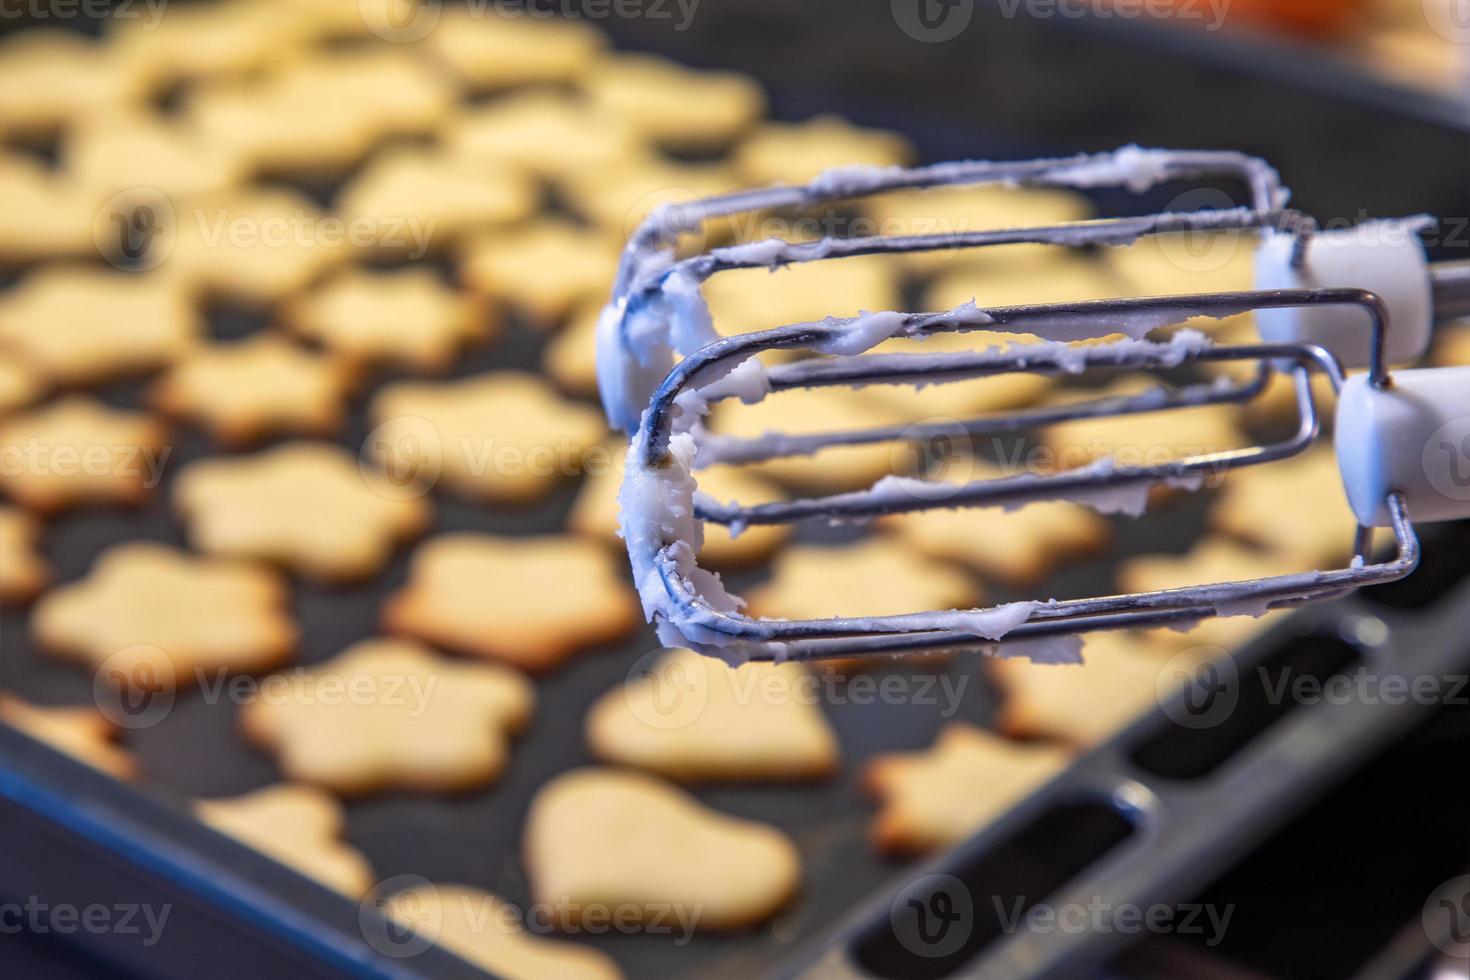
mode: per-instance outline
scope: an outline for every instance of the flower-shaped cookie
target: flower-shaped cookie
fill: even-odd
[[[186,292],[167,276],[103,271],[80,266],[63,265],[42,268],[26,277],[17,287],[0,298],[0,343],[13,348],[37,369],[55,380],[71,383],[88,383],[146,370],[175,360],[186,351],[200,329],[200,322]]]
[[[613,769],[581,769],[562,775],[545,786],[534,799],[527,818],[524,853],[536,900],[549,906],[555,922],[567,929],[578,925],[582,916],[612,906],[636,916],[681,909],[699,930],[745,929],[772,916],[793,897],[800,881],[800,859],[794,844],[776,828],[719,813],[678,789],[654,777]]]
[[[515,230],[487,233],[468,242],[461,266],[461,280],[470,288],[513,305],[531,316],[535,325],[548,328],[558,323],[581,302],[609,294],[617,267],[622,239],[606,232],[580,228],[560,219],[542,219]]]
[[[964,723],[954,723],[943,729],[934,745],[926,751],[881,755],[872,760],[865,773],[866,786],[883,804],[871,827],[874,845],[886,852],[918,853],[960,843],[1067,767],[1075,752],[1055,745],[1013,742]]]
[[[10,695],[0,694],[0,722],[14,727],[27,735],[118,779],[129,779],[138,776],[139,767],[136,758],[113,743],[117,731],[108,719],[92,706],[45,707],[34,705]]]
[[[483,302],[448,287],[429,269],[410,268],[386,272],[346,271],[328,280],[310,292],[288,303],[283,315],[293,332],[326,346],[354,362],[395,364],[425,371],[446,369],[465,345],[488,338],[499,324]]]
[[[722,661],[686,650],[671,650],[592,704],[586,719],[587,740],[594,754],[606,762],[635,766],[680,780],[797,780],[824,777],[834,772],[839,762],[837,741],[822,711],[818,689],[805,665],[750,663],[733,668]]]
[[[517,911],[498,896],[469,886],[425,884],[394,893],[384,904],[385,912],[402,927],[449,950],[495,976],[557,980],[617,980],[623,975],[605,953],[585,945],[546,939],[526,930]]]
[[[232,798],[195,801],[194,812],[203,822],[304,875],[352,897],[360,898],[372,888],[374,879],[369,864],[360,852],[340,840],[344,822],[342,805],[326,792],[307,785],[277,784]]]
[[[79,504],[139,504],[159,481],[169,453],[164,426],[147,415],[116,410],[84,396],[69,396],[0,421],[0,491],[31,509],[48,512]]]
[[[408,585],[389,599],[383,611],[386,628],[466,653],[503,660],[532,671],[550,670],[580,648],[621,638],[633,630],[640,616],[636,598],[619,573],[619,565],[602,543],[571,537],[533,537],[505,538],[474,534],[448,534],[428,541],[413,554]]]
[[[436,476],[451,490],[473,499],[506,503],[527,503],[544,495],[566,478],[580,473],[583,454],[601,440],[607,431],[601,414],[593,408],[566,401],[549,384],[530,374],[502,370],[444,383],[403,382],[385,387],[373,401],[369,411],[376,426],[366,449],[382,461],[390,476],[416,470],[422,479]]]
[[[199,346],[172,368],[154,388],[155,401],[164,412],[201,421],[221,442],[242,445],[279,432],[326,435],[340,427],[351,373],[342,362],[301,348],[279,337],[259,336],[242,342]]]
[[[88,577],[51,590],[36,604],[30,624],[38,643],[55,653],[77,659],[93,669],[100,668],[118,685],[169,686],[191,683],[207,670],[257,671],[275,666],[291,655],[298,633],[286,611],[287,589],[277,576],[265,569],[236,562],[197,558],[164,546],[148,543],[131,543],[116,546],[99,557]]]
[[[295,442],[245,458],[211,458],[191,464],[180,473],[174,492],[175,504],[188,522],[191,541],[210,554],[268,560],[323,581],[352,581],[374,573],[389,559],[396,544],[420,533],[429,519],[429,503],[411,489],[398,488],[362,470],[348,453],[334,445]]]
[[[36,552],[36,544],[40,534],[39,524],[27,513],[15,507],[0,506],[0,603],[23,602],[33,598],[51,579],[50,565]]]
[[[386,789],[441,791],[464,789],[490,783],[501,773],[509,757],[509,736],[528,724],[534,701],[533,687],[521,674],[496,665],[450,661],[409,640],[379,639],[357,643],[329,661],[287,678],[282,686],[263,681],[261,698],[244,706],[241,718],[248,737],[273,752],[287,778],[323,786],[340,793],[358,793]]]

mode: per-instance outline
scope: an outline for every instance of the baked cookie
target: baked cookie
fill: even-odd
[[[402,382],[383,388],[371,403],[370,416],[376,427],[367,450],[393,475],[413,468],[442,482],[447,488],[468,498],[499,503],[529,503],[542,497],[564,479],[580,473],[584,455],[607,434],[602,417],[595,409],[565,401],[554,389],[534,375],[511,371],[496,371],[453,382],[432,383]]]
[[[693,70],[656,56],[637,54],[608,54],[592,64],[584,76],[582,89],[592,104],[600,110],[627,122],[633,129],[654,143],[675,151],[708,152],[723,148],[749,131],[764,115],[767,100],[759,84],[748,76],[734,72]]]
[[[0,417],[32,403],[44,393],[46,385],[39,372],[29,362],[4,348],[0,348]]]
[[[293,678],[289,697],[255,700],[244,707],[240,720],[249,739],[271,751],[287,778],[322,786],[340,794],[396,789],[451,792],[494,782],[510,759],[509,737],[529,723],[535,697],[530,683],[518,673],[494,664],[452,662],[409,640],[375,639],[359,642],[325,663],[317,664]]]
[[[342,805],[329,794],[307,785],[275,784],[232,798],[196,800],[193,810],[201,821],[301,874],[350,897],[359,899],[372,889],[374,882],[371,866],[359,851],[340,840],[345,824]]]
[[[946,311],[973,301],[982,309],[1034,304],[1114,298],[1128,294],[1127,284],[1105,264],[1054,246],[1019,245],[998,247],[963,253],[964,261],[936,276],[924,291],[923,304],[925,310]]]
[[[108,48],[76,31],[52,28],[18,31],[0,41],[0,135],[24,137],[46,137],[76,118],[107,109],[127,100],[129,93],[121,63]]]
[[[0,211],[0,262],[17,265],[45,259],[80,257],[98,254],[94,239],[94,222],[98,204],[73,181],[52,173],[37,162],[0,148],[0,198],[7,203]]]
[[[193,462],[181,471],[174,487],[174,504],[187,523],[192,544],[204,552],[223,557],[249,558],[273,562],[312,578],[329,582],[352,582],[376,573],[390,558],[396,545],[419,535],[430,521],[430,503],[415,490],[390,485],[359,465],[347,451],[324,443],[296,441],[243,458],[219,457]]]
[[[273,667],[287,659],[295,648],[298,633],[285,610],[289,597],[285,584],[269,570],[236,562],[197,558],[161,545],[135,542],[115,546],[101,555],[86,578],[51,589],[35,605],[30,626],[38,643],[52,652],[78,660],[92,669],[103,668],[108,678],[123,688],[134,684],[180,686],[195,682],[205,670],[259,671]]]
[[[202,345],[192,350],[155,385],[152,391],[155,404],[170,415],[191,419],[205,425],[218,441],[238,447],[278,433],[328,435],[340,428],[352,373],[340,360],[303,349],[277,336],[259,335],[243,341]]]
[[[1125,632],[1091,633],[1085,637],[1085,664],[1041,664],[1018,658],[989,658],[984,665],[1005,698],[995,723],[1004,734],[1019,737],[1053,737],[1085,749],[1105,741],[1158,704],[1158,699],[1170,692],[1163,670],[1166,661],[1152,645],[1135,634]]]
[[[993,579],[1018,587],[1034,584],[1068,559],[1102,550],[1112,536],[1109,523],[1089,507],[1064,501],[1041,501],[1010,512],[998,507],[947,509],[943,507],[881,518],[878,526],[895,533],[920,553],[964,564]],[[1000,468],[975,462],[954,483],[997,478],[1005,474]]]
[[[129,753],[115,744],[116,729],[101,712],[92,706],[43,707],[31,704],[12,695],[0,693],[0,721],[53,748],[115,778],[124,780],[136,778],[140,772],[137,760]]]
[[[498,330],[498,320],[482,301],[446,286],[433,271],[422,267],[379,272],[350,269],[339,273],[306,294],[287,302],[282,315],[288,326],[299,335],[326,346],[356,363],[401,365],[426,372],[448,369],[466,344],[487,339]]]
[[[244,160],[225,147],[210,143],[189,127],[162,119],[140,110],[128,112],[90,115],[68,128],[59,148],[64,171],[99,202],[126,190],[145,188],[168,199],[225,190],[241,183],[249,173]]]
[[[570,530],[620,543],[618,495],[624,474],[626,448],[609,445],[605,456],[609,465],[588,477],[569,516],[567,525]],[[704,529],[704,544],[699,553],[699,564],[711,567],[741,567],[765,560],[790,537],[790,525],[761,525],[748,528],[734,538],[726,527],[707,522]],[[744,505],[780,501],[788,498],[779,488],[738,468],[718,467],[696,473],[699,491],[721,503],[736,501]]]
[[[845,616],[885,616],[926,611],[975,608],[984,595],[974,578],[957,567],[926,558],[899,542],[880,535],[846,546],[795,545],[776,557],[770,581],[747,592],[748,614],[765,618],[792,619],[827,618]]]
[[[586,71],[606,44],[605,36],[582,19],[533,17],[520,10],[491,5],[470,9],[444,8],[432,30],[423,38],[422,45],[454,75],[463,86],[475,91],[495,91],[522,85],[552,85],[574,81]]]
[[[853,165],[894,166],[909,164],[915,159],[915,151],[906,138],[895,132],[855,127],[840,116],[821,115],[799,124],[768,122],[758,128],[733,151],[732,159],[741,174],[749,184],[803,184],[829,169]]]
[[[135,18],[109,17],[108,45],[122,61],[130,79],[142,90],[152,95],[182,81],[239,75],[265,65],[293,42],[293,19],[281,16],[278,4],[241,0],[223,0],[215,3],[185,6],[156,17],[144,30]]]
[[[596,354],[596,328],[605,304],[599,299],[589,299],[570,316],[566,325],[554,335],[543,350],[541,369],[569,393],[590,397],[598,394]]]
[[[716,330],[723,335],[738,335],[791,324],[821,321],[829,316],[855,316],[862,312],[896,310],[902,305],[903,269],[889,255],[849,257],[793,264],[777,269],[755,268],[718,271],[701,286]]]
[[[1250,290],[1254,288],[1254,268],[1258,238],[1254,232],[1226,231],[1217,233],[1176,232],[1142,238],[1129,247],[1109,248],[1103,255],[1126,282],[1130,293],[1139,296],[1160,296]],[[1246,313],[1219,321],[1204,317],[1191,322],[1189,326],[1213,335],[1222,330],[1248,330],[1257,337],[1253,314]]]
[[[820,707],[820,697],[807,668],[799,664],[748,663],[736,668],[716,659],[678,648],[630,674],[622,685],[606,693],[590,707],[584,728],[593,755],[603,762],[639,768],[682,781],[806,780],[833,775],[840,764],[837,740]]]
[[[804,388],[769,395],[751,406],[727,400],[717,405],[708,420],[710,430],[719,435],[751,439],[775,432],[796,435],[850,431],[899,425],[914,421],[911,414],[900,410],[896,404],[845,388]],[[825,448],[815,454],[778,457],[740,466],[741,470],[811,493],[833,493],[867,488],[882,477],[911,468],[916,457],[908,446],[878,442]],[[698,480],[717,469],[701,471]]]
[[[337,196],[337,211],[359,237],[374,248],[403,254],[416,259],[432,248],[471,233],[494,229],[522,220],[535,212],[541,193],[531,180],[509,167],[448,156],[439,151],[407,148],[385,152],[373,158]]]
[[[1120,589],[1129,592],[1164,590],[1198,584],[1209,584],[1261,578],[1303,571],[1301,560],[1279,552],[1268,552],[1246,546],[1220,536],[1205,538],[1184,555],[1151,555],[1127,559],[1119,566],[1117,578]],[[1211,644],[1232,650],[1268,626],[1268,617],[1235,616],[1209,618],[1202,621],[1190,632],[1197,644]]]
[[[771,917],[794,897],[802,876],[799,855],[791,840],[771,826],[730,817],[707,808],[692,797],[653,777],[611,769],[583,769],[564,774],[543,787],[532,802],[525,831],[525,859],[536,901],[548,905],[559,927],[576,928],[585,912],[610,907],[652,915],[671,907],[686,912],[694,929],[719,931],[749,928]]]
[[[678,203],[689,204],[739,189],[740,181],[725,163],[675,163],[661,160],[629,163],[608,169],[566,174],[557,184],[558,191],[576,213],[597,227],[615,234],[622,241],[629,239],[646,218],[660,205]],[[740,227],[740,216],[708,219],[704,229],[704,243],[715,237],[724,238],[731,229]]]
[[[591,299],[605,297],[610,291],[617,268],[622,243],[606,233],[580,228],[558,219],[542,219],[520,228],[476,236],[467,243],[460,264],[460,279],[473,290],[506,302],[528,314],[536,326],[549,327],[561,321],[573,308]]]
[[[268,186],[195,197],[177,206],[177,231],[171,254],[164,257],[160,270],[197,291],[249,303],[273,303],[305,288],[328,270],[346,261],[350,254],[349,231],[326,217],[310,200],[293,191]]]
[[[436,884],[409,888],[387,897],[383,911],[401,927],[414,932],[495,976],[522,978],[526,980],[617,980],[623,975],[607,955],[587,945],[552,940],[527,932],[518,910],[497,896],[469,886]]]
[[[881,802],[870,829],[875,847],[887,853],[916,854],[957,845],[998,818],[1067,768],[1076,752],[1058,745],[1012,742],[966,723],[947,724],[929,750],[879,755],[868,764],[863,779],[868,792]]]
[[[1056,424],[1044,430],[1043,439],[1054,455],[1057,467],[1071,469],[1111,456],[1125,466],[1152,465],[1239,448],[1242,442],[1242,411],[1237,404],[1220,404],[1193,408],[1129,415],[1125,424],[1119,426],[1117,418],[1081,419]],[[1092,398],[1131,394],[1158,387],[1157,379],[1123,377],[1102,391],[1068,392],[1069,396]],[[1217,486],[1224,473],[1206,473],[1205,486]]]
[[[441,132],[442,141],[452,155],[475,161],[487,161],[512,167],[542,178],[553,179],[576,173],[595,172],[639,163],[651,157],[650,147],[625,121],[598,112],[583,100],[552,91],[534,90],[512,94],[481,107],[469,108],[450,120]]]
[[[1212,526],[1297,562],[1302,567],[1342,567],[1351,557],[1356,518],[1348,503],[1334,452],[1327,446],[1319,446],[1289,460],[1234,469],[1225,479],[1219,500],[1208,516]]]
[[[30,509],[46,513],[81,504],[139,504],[157,484],[170,452],[165,428],[150,416],[114,409],[84,396],[69,396],[0,420],[0,492]]]
[[[25,278],[14,288],[0,295],[0,340],[48,377],[67,384],[89,383],[156,368],[174,361],[186,351],[200,331],[200,318],[185,291],[167,277],[98,270],[81,266],[63,265],[42,267]]]
[[[41,532],[39,523],[22,509],[0,505],[0,603],[20,603],[34,598],[52,579],[52,570],[48,562],[38,553],[37,546]]]
[[[1089,219],[1095,211],[1090,201],[1078,192],[1060,188],[1035,188],[1000,185],[978,185],[961,187],[897,191],[864,199],[859,205],[875,224],[874,232],[883,236],[960,235],[989,230],[1050,226]],[[952,265],[971,262],[987,263],[998,252],[1008,251],[1004,245],[977,249],[952,248],[903,254],[903,262],[914,271],[939,272]]]
[[[438,536],[422,545],[413,555],[407,585],[388,600],[382,613],[386,629],[467,654],[502,660],[536,673],[551,670],[579,649],[619,639],[632,632],[640,619],[635,595],[619,574],[619,564],[600,543],[569,537],[529,537],[509,538],[463,533]]]

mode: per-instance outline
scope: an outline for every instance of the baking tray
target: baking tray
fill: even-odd
[[[677,35],[637,21],[604,24],[627,45],[664,51],[691,63],[739,66],[768,82],[776,115],[795,119],[829,109],[909,133],[926,159],[1021,155],[1110,146],[1136,139],[1182,145],[1241,145],[1271,157],[1303,191],[1296,202],[1322,216],[1423,212],[1470,214],[1470,185],[1449,159],[1470,160],[1470,141],[1452,130],[1259,81],[1240,65],[1202,67],[1174,54],[1139,59],[1138,50],[1028,23],[991,24],[958,47],[903,45],[886,5],[705,2],[690,31]],[[12,733],[0,732],[2,839],[27,845],[0,848],[0,894],[97,895],[110,879],[135,897],[160,889],[226,930],[187,929],[173,968],[153,950],[81,946],[80,975],[218,971],[222,962],[248,976],[285,968],[287,975],[463,976],[474,972],[443,953],[400,959],[377,952],[362,934],[355,906],[194,823],[184,812],[186,797],[235,794],[275,780],[274,767],[239,739],[234,708],[183,695],[165,722],[128,738],[155,781],[143,795],[119,786]],[[806,869],[806,892],[792,910],[764,929],[736,936],[700,936],[681,949],[664,937],[610,936],[598,943],[632,975],[739,977],[822,966],[914,871],[874,855],[866,838],[872,807],[858,792],[855,776],[874,753],[924,748],[949,720],[988,721],[999,700],[966,657],[940,671],[962,694],[948,718],[931,706],[844,703],[827,708],[845,752],[841,776],[826,785],[703,787],[695,795],[722,811],[779,825],[797,841]],[[482,886],[518,903],[529,898],[519,860],[519,828],[534,790],[554,773],[589,762],[579,723],[591,701],[618,684],[653,641],[645,632],[629,642],[587,654],[538,683],[538,712],[501,781],[486,792],[455,797],[381,796],[350,804],[346,838],[369,856],[380,880],[406,873]],[[109,544],[139,538],[182,544],[181,526],[167,511],[169,482],[182,464],[215,451],[206,438],[183,428],[163,487],[140,511],[89,511],[61,516],[50,524],[44,547],[62,581],[78,577]],[[296,582],[293,609],[303,628],[300,664],[319,662],[374,632],[377,605],[404,582],[406,559],[401,553],[384,574],[359,589],[334,589]],[[0,611],[0,686],[41,702],[80,703],[91,699],[90,676],[31,650],[24,610]],[[433,532],[538,533],[560,529],[577,489],[568,485],[541,505],[522,511],[489,510],[438,497]],[[1200,529],[1203,500],[1191,499],[1145,523],[1130,525],[1120,555],[1181,548]],[[453,372],[463,376],[494,367],[536,368],[542,335],[513,322],[495,347],[471,353]],[[257,310],[211,310],[210,330],[217,337],[243,336],[268,325]],[[1128,769],[1111,748],[1066,778],[1098,788]],[[1110,567],[1097,563],[1071,570],[1052,584],[1066,594],[1106,586]],[[361,398],[339,442],[355,450],[366,433]],[[1174,113],[1168,100],[1182,90],[1208,101],[1209,112]],[[1292,132],[1259,117],[1266,95],[1299,124]],[[140,386],[119,383],[101,393],[114,405],[137,405]],[[1222,867],[1255,839],[1244,831],[1240,840],[1221,844],[1211,867]],[[1056,85],[1062,64],[1098,77],[1094,86]],[[1147,97],[1116,102],[1117,80],[1128,71]],[[986,835],[1017,827],[1042,805],[1034,801]],[[1180,893],[1205,879],[1170,875],[1156,884]],[[1299,787],[1297,806],[1331,782],[1326,775]],[[1090,950],[1067,952],[1060,963],[1103,962]],[[1341,167],[1343,134],[1351,134],[1353,169]],[[1410,167],[1414,178],[1392,183],[1374,177]],[[1285,805],[1254,836],[1290,816]],[[28,945],[49,959],[49,939]],[[1112,198],[1104,206],[1151,206]],[[75,852],[89,860],[63,864]]]

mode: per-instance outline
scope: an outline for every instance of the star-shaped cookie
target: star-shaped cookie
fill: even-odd
[[[587,740],[595,756],[606,762],[637,767],[680,780],[802,780],[832,775],[839,763],[838,745],[821,707],[819,690],[804,665],[747,663],[737,668],[688,650],[672,650],[635,673],[592,705],[586,719]]]
[[[383,615],[386,628],[460,652],[501,660],[534,672],[552,669],[577,650],[625,637],[640,619],[636,598],[620,574],[621,565],[601,542],[566,536],[508,538],[462,533],[443,535],[426,542],[413,554],[407,586],[387,600]]]
[[[151,369],[178,359],[188,348],[200,330],[200,320],[187,295],[172,278],[152,273],[125,273],[68,265],[43,267],[27,276],[15,289],[0,295],[0,340],[49,378],[72,384],[94,382]]]
[[[473,290],[509,304],[529,314],[536,326],[552,328],[579,304],[609,294],[621,251],[620,238],[602,231],[581,228],[559,219],[541,219],[517,229],[488,233],[472,239],[466,244],[460,266],[460,279]]]
[[[1347,501],[1335,455],[1329,447],[1321,446],[1296,457],[1270,464],[1242,467],[1227,474],[1217,505],[1210,511],[1211,526],[1255,543],[1270,552],[1291,557],[1305,567],[1340,567],[1350,559],[1357,520]]]
[[[374,882],[372,871],[363,854],[340,840],[344,824],[343,808],[333,796],[308,785],[282,784],[265,787],[236,797],[195,801],[194,812],[203,822],[300,873],[355,899],[370,891]]]
[[[84,396],[72,395],[0,420],[0,492],[34,511],[49,512],[80,504],[139,504],[158,483],[172,447],[166,446],[166,428],[148,415],[117,410]]]
[[[156,405],[168,414],[192,419],[204,425],[220,442],[238,447],[281,432],[328,436],[341,426],[352,372],[341,360],[306,350],[276,336],[261,335],[240,342],[203,345],[192,350],[161,379],[152,390]]]
[[[482,301],[447,287],[433,271],[419,267],[390,271],[374,272],[352,269],[331,278],[312,291],[287,303],[282,316],[296,334],[325,346],[357,363],[399,365],[423,371],[438,371],[447,368],[467,344],[488,339],[498,328],[498,320]]]
[[[1067,767],[1075,753],[1061,746],[1011,741],[964,723],[952,723],[945,727],[932,747],[925,751],[879,755],[870,762],[864,775],[867,790],[880,801],[880,808],[870,830],[875,846],[886,852],[915,854],[957,844],[997,818]]]
[[[219,457],[194,462],[182,470],[174,487],[174,502],[188,524],[190,540],[209,554],[271,561],[318,580],[339,582],[357,580],[376,572],[387,562],[396,545],[419,534],[428,523],[431,508],[414,487],[400,487],[383,481],[372,468],[362,468],[347,451],[324,443],[296,441],[244,458]]]
[[[510,757],[509,737],[528,724],[534,701],[533,688],[521,674],[493,664],[453,662],[409,640],[375,639],[358,643],[333,658],[290,678],[282,697],[263,697],[246,705],[240,718],[247,736],[273,753],[287,778],[322,786],[342,794],[391,789],[438,791],[466,789],[494,781]]]
[[[414,470],[466,498],[499,503],[528,503],[543,496],[563,480],[579,474],[584,453],[598,444],[607,431],[599,411],[566,400],[541,378],[523,372],[496,371],[452,382],[403,382],[383,388],[369,407],[375,428],[366,452],[378,458],[390,475]]]
[[[255,671],[273,667],[288,658],[296,645],[297,631],[286,611],[288,593],[284,583],[268,570],[238,562],[198,558],[161,545],[135,542],[116,546],[103,553],[85,578],[49,590],[35,606],[30,623],[38,644],[57,654],[76,659],[93,669],[102,668],[110,680],[123,687],[170,687],[194,683],[209,671]]]

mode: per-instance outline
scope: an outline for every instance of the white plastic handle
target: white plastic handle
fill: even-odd
[[[1341,394],[1336,415],[1336,452],[1349,502],[1363,526],[1390,526],[1386,500],[1394,491],[1404,494],[1408,516],[1415,524],[1470,518],[1470,370],[1469,366],[1394,371],[1387,389],[1374,388],[1366,375],[1350,376]]]
[[[1255,284],[1258,289],[1355,288],[1371,291],[1384,300],[1388,312],[1387,351],[1389,363],[1406,364],[1421,360],[1431,341],[1434,312],[1431,279],[1427,258],[1416,232],[1417,223],[1409,218],[1367,221],[1354,227],[1317,232],[1309,241],[1300,267],[1291,263],[1297,240],[1294,235],[1278,232],[1265,236],[1257,250]],[[1371,319],[1362,308],[1334,305],[1257,311],[1256,318],[1262,338],[1271,342],[1304,342],[1320,345],[1335,354],[1347,369],[1369,366],[1371,349]]]

